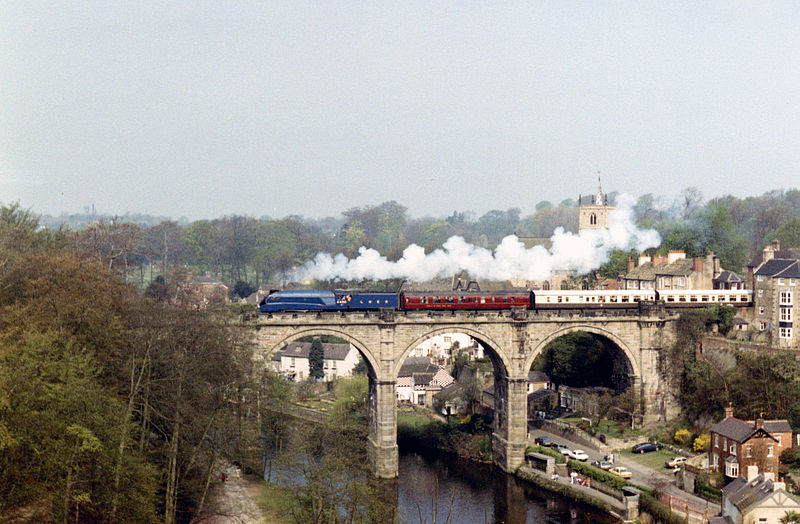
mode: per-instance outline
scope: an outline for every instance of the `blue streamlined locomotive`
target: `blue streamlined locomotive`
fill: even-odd
[[[259,308],[262,313],[284,311],[300,310],[317,311],[332,311],[343,310],[347,311],[360,310],[375,310],[383,308],[397,309],[398,305],[398,294],[382,292],[362,292],[315,290],[288,290],[273,293],[267,296],[261,303]]]

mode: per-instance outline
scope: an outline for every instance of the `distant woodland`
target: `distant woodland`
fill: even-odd
[[[515,234],[522,237],[549,237],[557,226],[576,233],[578,227],[577,202],[567,198],[557,204],[544,201],[537,203],[534,214],[523,216],[519,208],[490,211],[477,218],[473,213],[454,211],[450,216],[411,218],[403,205],[394,201],[342,211],[342,217],[315,219],[293,216],[277,219],[233,215],[215,219],[178,222],[143,216],[105,217],[82,215],[43,218],[41,223],[69,235],[76,248],[95,257],[109,268],[124,273],[128,281],[145,286],[159,274],[166,275],[175,268],[186,267],[196,274],[207,274],[221,280],[242,294],[260,286],[285,284],[288,270],[311,259],[319,252],[341,253],[354,258],[362,246],[376,249],[391,260],[399,258],[407,244],[416,243],[429,251],[439,247],[451,236],[459,235],[476,245],[493,249],[504,236]],[[698,190],[689,187],[673,199],[650,194],[640,196],[633,207],[634,219],[639,226],[656,229],[664,241],[659,251],[682,249],[690,258],[713,251],[720,256],[724,268],[742,272],[749,258],[772,239],[779,239],[783,247],[800,247],[800,190],[774,190],[759,196],[743,198],[726,196],[705,201]],[[598,273],[611,279],[624,270],[628,253],[617,252]],[[610,194],[612,205],[618,195]]]

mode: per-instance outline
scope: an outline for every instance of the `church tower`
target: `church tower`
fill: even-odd
[[[598,175],[598,185],[597,194],[583,198],[579,195],[578,201],[579,205],[579,231],[586,229],[608,228],[608,214],[616,208],[608,205],[608,195],[603,195],[601,185],[600,178]],[[584,203],[583,200],[588,200],[590,203]]]

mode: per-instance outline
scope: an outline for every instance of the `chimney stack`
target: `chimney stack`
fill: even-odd
[[[669,250],[667,257],[668,257],[667,262],[672,263],[678,260],[685,259],[686,257],[684,250]]]
[[[754,480],[758,475],[758,466],[754,465],[749,465],[748,467],[747,465],[746,478],[748,482],[750,482]]]
[[[763,429],[764,425],[764,421],[763,414],[762,412],[757,419],[756,417],[755,424],[755,429]]]
[[[625,272],[630,273],[634,268],[634,262],[632,257],[630,256],[628,256],[627,261],[627,271]]]
[[[732,404],[733,403],[729,402],[724,411],[725,413],[725,418],[732,418],[733,416],[733,411]]]
[[[768,245],[764,247],[762,254],[762,258],[763,262],[765,262],[773,259],[774,257],[774,250],[772,245]]]
[[[639,266],[641,266],[646,263],[650,263],[652,259],[650,259],[652,258],[644,253],[639,255],[638,267]]]
[[[780,243],[778,239],[774,239],[772,242],[772,246],[774,251],[779,251],[780,249]]]
[[[702,258],[698,257],[693,259],[693,263],[692,270],[695,273],[702,273],[703,271],[704,262]]]

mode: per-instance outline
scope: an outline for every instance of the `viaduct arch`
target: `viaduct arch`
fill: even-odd
[[[523,310],[426,312],[385,310],[378,312],[285,312],[260,315],[255,322],[257,349],[254,356],[257,364],[266,365],[272,353],[291,341],[310,335],[331,334],[348,341],[361,352],[370,367],[368,453],[375,475],[381,478],[396,478],[398,468],[396,389],[397,375],[403,362],[420,342],[442,333],[465,333],[483,344],[494,355],[496,405],[492,440],[494,462],[504,471],[511,471],[523,463],[527,436],[527,376],[534,360],[551,341],[572,332],[582,331],[606,337],[617,346],[629,362],[633,376],[631,381],[645,408],[645,420],[664,420],[677,415],[677,405],[671,400],[666,383],[659,370],[660,351],[674,341],[674,323],[678,316],[658,307],[628,310],[555,311],[543,312]]]

